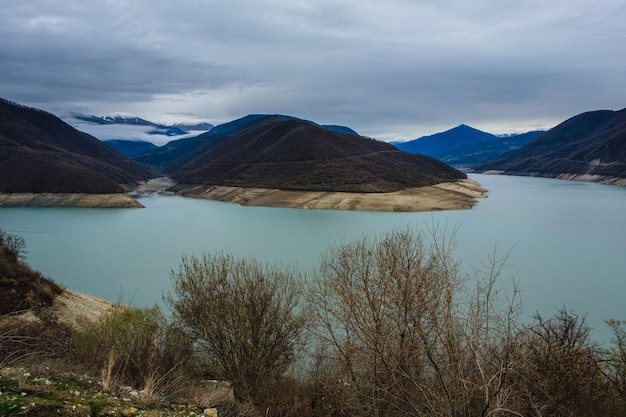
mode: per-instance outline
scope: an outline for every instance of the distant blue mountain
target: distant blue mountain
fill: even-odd
[[[498,158],[507,153],[522,147],[543,133],[543,131],[534,131],[519,135],[515,134],[499,137],[462,124],[454,128],[437,134],[426,136],[410,141],[393,143],[397,148],[410,153],[418,153],[434,157],[450,165],[460,167],[467,167]]]
[[[215,126],[211,124],[206,122],[199,122],[197,123],[177,123],[171,126],[181,129],[186,132],[199,131],[208,131],[210,130]]]
[[[454,128],[437,134],[421,137],[417,139],[406,142],[394,143],[397,148],[410,153],[417,153],[422,154],[440,159],[449,155],[453,152],[463,148],[488,142],[498,140],[498,137],[492,134],[484,132],[463,124]]]
[[[117,139],[110,140],[104,140],[103,142],[114,149],[126,156],[130,157],[144,153],[152,150],[157,148],[157,146],[150,142],[146,141],[140,141]]]
[[[516,150],[524,146],[545,132],[543,131],[532,131],[527,133],[502,136],[492,141],[480,143],[456,150],[445,156],[439,160],[453,166],[460,167],[469,167],[501,157],[509,152]]]

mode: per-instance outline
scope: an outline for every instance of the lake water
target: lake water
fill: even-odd
[[[162,294],[170,290],[170,271],[178,267],[182,255],[225,250],[240,256],[295,266],[304,269],[316,267],[321,254],[329,245],[350,242],[365,235],[380,234],[393,229],[422,228],[435,224],[457,227],[457,256],[467,272],[485,261],[495,248],[502,255],[512,248],[505,284],[515,277],[522,292],[524,317],[530,317],[536,310],[549,317],[562,305],[579,314],[586,314],[596,341],[603,342],[610,336],[602,320],[611,318],[626,319],[626,187],[525,177],[470,175],[489,190],[489,198],[480,200],[473,210],[424,213],[399,213],[308,210],[247,207],[214,201],[168,196],[147,196],[139,199],[146,209],[10,208],[0,208],[0,229],[23,236],[27,244],[27,261],[31,266],[69,288],[111,300],[143,307],[162,302]]]

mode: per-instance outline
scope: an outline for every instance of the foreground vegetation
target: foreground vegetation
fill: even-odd
[[[508,256],[493,253],[473,277],[464,275],[452,255],[454,232],[434,226],[427,231],[397,231],[329,248],[321,259],[318,271],[310,277],[281,265],[270,265],[221,253],[183,258],[180,266],[172,272],[172,291],[164,299],[172,313],[168,318],[156,307],[145,309],[121,308],[80,329],[60,325],[45,300],[27,306],[40,320],[29,323],[11,321],[17,311],[6,312],[0,330],[0,415],[124,415],[181,415],[293,416],[626,416],[626,322],[607,320],[615,338],[609,346],[598,346],[592,339],[584,317],[563,307],[550,317],[537,313],[531,322],[521,319],[519,293],[514,284],[501,283]],[[27,267],[21,260],[25,242],[3,232],[0,249],[1,282],[16,282]],[[34,299],[32,288],[11,293],[13,299]],[[42,277],[42,289],[51,284]]]

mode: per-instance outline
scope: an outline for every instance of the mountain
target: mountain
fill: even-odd
[[[229,135],[247,128],[252,125],[270,117],[274,117],[285,121],[290,120],[300,120],[309,124],[337,132],[341,132],[358,136],[355,131],[345,126],[329,125],[321,126],[311,121],[296,118],[292,116],[276,115],[252,114],[217,126],[205,133],[196,136],[173,140],[158,148],[151,151],[133,156],[133,159],[140,163],[150,165],[171,171],[178,168],[177,161],[196,151],[200,147],[206,143],[225,136]]]
[[[172,126],[180,129],[188,133],[200,131],[209,131],[215,126],[206,122],[197,122],[195,123],[177,123]]]
[[[151,176],[146,170],[92,136],[77,130],[50,113],[19,105],[0,98],[0,192],[13,193],[33,192],[105,194],[124,192],[122,185],[135,183]]]
[[[157,145],[161,145],[175,138],[181,139],[196,136],[212,129],[213,125],[205,122],[189,123],[182,123],[167,125],[153,122],[137,117],[120,113],[116,113],[103,117],[74,113],[64,119],[65,121],[79,130],[85,132],[102,140],[129,140],[150,142]]]
[[[412,141],[393,143],[397,148],[407,152],[421,154],[430,156],[440,159],[449,155],[458,150],[479,144],[494,141],[499,139],[494,135],[484,132],[463,124],[454,128],[437,134],[421,137]]]
[[[101,117],[96,116],[92,115],[85,115],[77,113],[72,114],[76,119],[86,121],[91,123],[103,125],[118,124],[124,124],[137,125],[150,126],[157,127],[158,125],[152,122],[150,122],[144,119],[120,113],[114,113],[107,116]]]
[[[626,179],[626,109],[618,111],[602,110],[582,113],[567,120],[543,134],[525,146],[498,159],[476,166],[475,169],[480,171],[493,170],[502,171],[507,174],[551,177],[588,180],[611,183],[621,179]]]
[[[450,165],[458,167],[468,167],[495,159],[507,153],[520,148],[533,140],[545,131],[532,131],[523,134],[500,136],[493,140],[476,144],[458,149],[440,157],[440,160]]]
[[[457,167],[467,167],[488,161],[499,157],[528,143],[543,132],[535,131],[522,134],[514,134],[502,136],[497,136],[462,124],[454,128],[437,134],[426,136],[407,142],[397,142],[391,143],[396,147],[407,152],[427,155],[438,159],[447,164]]]
[[[113,139],[109,140],[105,140],[102,142],[119,152],[128,157],[148,152],[158,148],[156,145],[151,142],[145,141],[138,141],[119,139]]]
[[[133,156],[134,160],[145,165],[149,165],[166,171],[175,169],[176,163],[179,159],[184,158],[193,153],[206,143],[215,139],[234,133],[247,127],[267,117],[266,115],[251,115],[223,124],[217,126],[205,133],[195,136],[187,138],[173,140],[158,148],[148,152],[139,155]]]
[[[430,157],[402,152],[390,144],[352,134],[337,132],[304,120],[276,115],[252,115],[218,127],[203,135],[203,143],[192,152],[180,156],[169,164],[166,169],[174,179],[184,184],[218,185],[240,187],[274,188],[286,190],[309,191],[386,192],[428,185],[465,178],[464,174]]]
[[[78,113],[71,114],[75,119],[86,122],[99,125],[112,125],[116,124],[142,126],[149,126],[155,129],[163,130],[171,135],[181,135],[186,134],[192,131],[207,131],[215,127],[211,124],[206,122],[184,123],[178,123],[170,125],[166,125],[153,122],[137,117],[120,113],[114,113],[107,116],[101,117],[90,115],[86,115]]]

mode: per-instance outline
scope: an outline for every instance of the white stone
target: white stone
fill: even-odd
[[[218,417],[218,410],[215,408],[206,408],[208,409],[204,409],[203,414],[204,416],[209,417]]]

